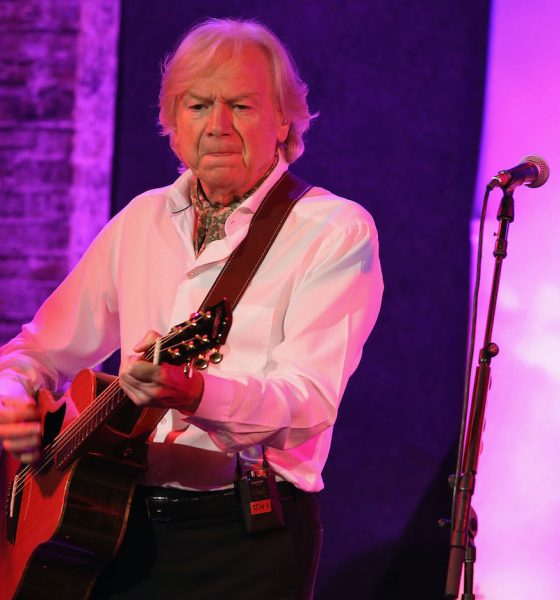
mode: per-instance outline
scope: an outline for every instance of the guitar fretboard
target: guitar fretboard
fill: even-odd
[[[73,422],[53,444],[52,450],[55,454],[55,464],[57,469],[61,470],[67,467],[80,453],[84,445],[95,431],[104,425],[117,408],[123,405],[127,398],[124,392],[118,384],[118,380],[114,380],[81,415],[79,419]]]

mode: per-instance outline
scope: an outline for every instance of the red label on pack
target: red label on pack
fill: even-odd
[[[250,503],[250,509],[251,515],[256,515],[270,512],[272,511],[271,500],[269,499],[264,499],[266,500],[254,501]]]

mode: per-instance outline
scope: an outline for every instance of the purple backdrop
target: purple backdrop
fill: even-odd
[[[159,62],[185,28],[205,16],[258,17],[273,28],[292,50],[309,86],[312,109],[322,112],[308,136],[307,153],[293,168],[307,179],[362,203],[373,213],[379,227],[387,293],[380,319],[343,403],[327,470],[323,509],[326,532],[318,598],[441,598],[447,555],[447,532],[435,528],[436,519],[449,513],[450,496],[445,479],[453,467],[462,386],[469,272],[469,220],[477,160],[486,59],[488,0],[441,2],[362,0],[340,3],[286,1],[276,6],[254,0],[239,1],[123,0],[118,109],[112,189],[113,213],[144,189],[169,183],[176,176],[176,162],[156,127]],[[538,11],[517,0],[493,0],[484,136],[475,198],[490,175],[530,152],[542,152],[552,164],[553,178],[544,190],[520,191],[494,331],[503,351],[493,365],[494,380],[475,504],[481,518],[477,596],[557,598],[560,585],[557,568],[558,494],[556,467],[560,295],[556,238],[542,235],[544,214],[553,223],[558,186],[553,177],[560,139],[557,123],[558,76],[558,12],[556,0],[542,0]],[[109,0],[11,0],[0,10],[0,151],[2,179],[0,277],[5,292],[1,303],[0,338],[9,338],[59,280],[105,217],[111,141],[115,26],[120,3]],[[491,207],[486,248],[488,258],[495,218]]]
[[[488,11],[487,0],[427,1],[356,0],[334,3],[289,0],[274,4],[250,0],[166,0],[123,0],[112,199],[114,213],[140,191],[169,183],[176,175],[176,161],[156,128],[159,63],[181,33],[195,21],[208,16],[258,17],[271,27],[291,49],[310,88],[310,106],[321,114],[307,137],[307,152],[293,170],[312,182],[362,203],[374,216],[379,228],[386,292],[380,319],[365,349],[362,365],[350,384],[336,425],[331,457],[325,473],[326,489],[322,495],[325,541],[317,598],[390,599],[441,597],[446,563],[448,532],[436,529],[436,519],[449,513],[450,498],[445,479],[452,470],[461,400],[469,277],[469,224],[477,160],[484,83]],[[39,25],[53,40],[46,57],[59,60],[70,17],[75,38],[79,12],[79,0],[8,3],[24,24],[42,9],[48,26]],[[28,174],[45,186],[49,181],[37,156],[19,155],[23,170],[13,177],[23,181]],[[33,54],[35,46],[30,44],[31,83],[40,91],[46,69]],[[30,247],[41,246],[41,253],[56,254],[41,220],[41,228]],[[12,259],[17,238],[10,220],[1,257]],[[56,64],[51,68],[64,73],[69,99],[74,92],[74,70]],[[32,152],[37,124],[34,120],[27,130],[11,136],[12,145],[26,134]],[[40,278],[15,297],[43,297]],[[15,67],[1,89],[7,94],[24,76]],[[43,216],[36,188],[32,190],[29,214]],[[19,196],[4,198],[4,217],[9,207],[21,209]],[[50,103],[70,121],[71,107],[57,101]],[[7,103],[19,114],[27,105],[19,97]],[[58,208],[59,190],[49,188],[48,202]],[[57,78],[47,88],[50,94],[62,88]],[[52,22],[55,7],[69,16]],[[23,39],[19,29],[6,41]],[[57,161],[67,169],[68,152]],[[68,65],[74,62],[73,45],[68,52]],[[12,146],[0,143],[0,148],[12,153]],[[26,271],[17,262],[13,272]]]
[[[475,502],[479,523],[476,597],[494,600],[560,599],[559,541],[560,527],[560,472],[558,468],[560,373],[560,271],[558,236],[553,232],[560,216],[560,180],[558,173],[560,150],[560,121],[558,117],[558,99],[560,95],[560,10],[556,0],[542,0],[537,11],[521,0],[494,0],[492,4],[485,115],[478,179],[480,188],[499,169],[511,167],[528,154],[541,154],[550,164],[551,176],[545,187],[533,190],[519,188],[515,195],[515,219],[510,228],[507,260],[503,267],[493,339],[500,347],[500,353],[492,363],[492,387],[488,398],[483,452],[480,459]],[[484,268],[481,289],[481,307],[486,307],[490,292],[493,240],[500,194],[495,192],[490,202],[486,225]]]

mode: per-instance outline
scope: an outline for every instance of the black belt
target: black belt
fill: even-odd
[[[136,490],[137,497],[144,498],[149,518],[154,521],[180,521],[219,516],[237,511],[239,502],[235,489],[231,488],[216,491],[202,492],[190,491],[173,488],[147,486],[139,485]],[[307,494],[290,483],[282,481],[278,483],[278,490],[281,499],[293,498],[297,495]]]

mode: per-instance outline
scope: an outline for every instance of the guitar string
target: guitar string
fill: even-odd
[[[110,400],[116,398],[116,393],[122,392],[124,400],[126,396],[119,384],[118,379],[115,379],[81,414],[79,418],[73,421],[53,442],[51,446],[57,444],[63,446],[67,438],[76,435],[81,432],[90,421],[106,408]],[[162,350],[168,350],[172,345],[165,345],[177,338],[184,333],[184,330],[197,324],[200,319],[194,321],[190,321],[188,325],[179,330],[174,331],[161,338]],[[155,343],[145,352],[143,359],[152,360],[155,346]],[[200,351],[200,348],[193,347],[188,349],[190,355],[187,359],[187,361]],[[197,338],[193,335],[190,341]],[[103,401],[109,396],[107,403]],[[202,339],[206,343],[208,342],[203,337]],[[88,414],[87,418],[83,416]]]
[[[123,392],[123,398],[125,397],[124,392],[118,383],[118,379],[115,379],[97,397],[94,402],[86,407],[79,417],[70,423],[68,427],[59,434],[55,440],[46,446],[40,459],[40,463],[36,465],[28,465],[22,469],[18,475],[18,483],[14,488],[14,493],[19,493],[29,476],[38,476],[43,470],[49,466],[59,447],[64,447],[64,443],[71,441],[71,437],[76,437],[80,430],[100,413],[119,392]],[[192,321],[180,330],[171,332],[162,338],[162,343],[166,343],[181,333],[188,327],[197,322]],[[153,346],[143,355],[149,360],[153,358]]]
[[[67,438],[74,436],[90,421],[106,408],[108,401],[104,402],[107,396],[110,400],[116,397],[115,391],[123,393],[123,400],[125,396],[124,391],[120,387],[116,378],[80,415],[80,417],[72,422],[50,445],[51,450],[57,451],[56,445],[64,445]],[[209,316],[212,313],[207,311],[203,314],[196,312],[184,326],[178,326],[172,331],[160,338],[162,349],[169,349],[172,345],[164,345],[182,335],[186,329],[194,327],[205,317]],[[155,343],[144,353],[144,358],[152,361]],[[201,350],[194,347],[189,349],[191,356],[186,359],[191,358]],[[189,341],[192,341],[197,338],[197,333],[195,330]],[[206,344],[210,341],[202,336],[201,340]],[[42,454],[49,459],[48,452]]]
[[[118,383],[118,379],[115,379],[96,397],[95,401],[86,407],[79,417],[73,421],[49,444],[44,449],[38,465],[28,465],[21,470],[19,475],[25,477],[28,475],[37,475],[50,464],[51,460],[55,455],[59,448],[78,434],[83,427],[95,418],[122,389]],[[161,339],[166,342],[173,338],[177,333],[173,332]],[[152,359],[152,347],[145,353],[145,358]]]
[[[50,443],[45,448],[38,465],[26,465],[18,474],[18,481],[12,493],[19,493],[29,476],[36,476],[49,466],[58,450],[68,443],[80,433],[83,428],[97,417],[117,395],[122,392],[124,400],[126,396],[116,378],[99,395],[95,400]],[[169,347],[163,345],[184,332],[184,330],[197,324],[203,316],[191,320],[179,330],[173,331],[161,338],[163,350]],[[149,360],[153,359],[154,344],[147,351],[143,357]],[[84,441],[79,440],[78,447]]]
[[[95,399],[80,415],[77,419],[72,422],[51,444],[52,448],[56,445],[64,445],[66,438],[71,437],[78,433],[86,425],[103,410],[105,409],[109,401],[116,397],[115,392],[122,392],[124,400],[125,394],[120,386],[117,377]],[[181,334],[182,334],[189,324],[180,330],[174,331],[160,338],[164,349],[169,349],[170,346],[165,346],[168,342],[172,341]],[[149,360],[153,359],[154,344],[144,354],[143,358]],[[107,402],[104,401],[108,398]]]
[[[40,465],[29,465],[23,468],[18,475],[18,482],[14,488],[17,494],[24,485],[29,476],[40,474],[42,470],[48,467],[59,446],[63,446],[69,440],[84,428],[86,424],[98,415],[108,405],[110,400],[116,397],[115,392],[123,394],[123,399],[126,397],[116,378],[81,414],[79,418],[74,421],[54,440],[47,447],[47,451],[42,454]],[[203,315],[194,315],[184,327],[171,332],[161,338],[162,344],[166,343],[183,333],[187,328],[196,326],[204,316],[208,316],[208,311]],[[145,353],[144,357],[152,360],[155,344]],[[200,349],[189,348],[192,359]],[[210,340],[206,337],[200,337],[204,344],[208,344]],[[192,340],[200,336],[193,332]],[[80,440],[77,447],[72,450],[75,451],[84,440]],[[170,346],[163,346],[167,350]]]
[[[43,453],[39,465],[27,465],[18,474],[18,482],[14,488],[14,493],[18,493],[24,487],[29,476],[40,474],[42,470],[48,467],[57,450],[57,446],[64,446],[66,440],[76,436],[85,425],[105,409],[111,399],[115,398],[116,393],[123,393],[123,399],[126,397],[116,378],[81,414],[79,418],[74,421],[50,444],[46,447],[47,451]],[[170,346],[162,346],[184,332],[187,328],[196,326],[203,317],[209,315],[207,311],[202,315],[193,315],[186,325],[169,333],[161,338],[162,348],[167,350]],[[143,358],[153,359],[154,344],[145,354]],[[192,359],[200,349],[189,348]],[[208,344],[210,340],[206,337],[200,337],[204,344]],[[191,340],[200,336],[194,332]],[[84,441],[80,440],[77,447]]]
[[[63,430],[50,444],[46,445],[40,458],[38,464],[27,465],[20,471],[19,475],[22,487],[24,484],[24,480],[29,476],[37,476],[45,469],[49,466],[59,449],[64,447],[65,443],[70,443],[72,439],[77,437],[81,429],[91,422],[117,395],[122,389],[118,384],[118,380],[114,380],[97,396],[94,402],[86,407],[82,413]]]

